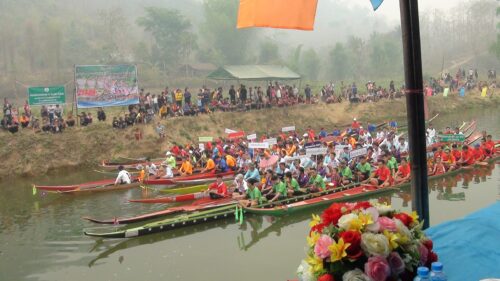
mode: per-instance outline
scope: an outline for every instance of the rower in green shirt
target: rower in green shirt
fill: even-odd
[[[300,186],[298,182],[295,178],[292,177],[292,173],[290,172],[286,172],[284,177],[286,186],[287,188],[288,196],[296,196],[305,194],[306,192],[300,188]]]
[[[347,185],[351,183],[353,177],[352,172],[347,163],[344,159],[340,164],[340,169],[339,169],[342,180],[342,185]]]
[[[257,205],[262,204],[263,200],[265,200],[262,195],[260,191],[255,185],[257,182],[257,180],[252,178],[248,180],[247,181],[248,190],[246,192],[246,199],[244,200],[239,200],[239,204],[244,207],[256,206]]]
[[[176,159],[169,150],[166,154],[167,158],[165,161],[166,165],[171,167],[171,169],[175,169],[176,167]]]
[[[278,200],[282,200],[286,198],[287,196],[287,191],[285,183],[283,183],[277,175],[273,175],[272,177],[273,187],[273,193],[267,195],[267,200],[268,198],[270,203],[271,202]]]
[[[356,167],[358,179],[358,182],[360,182],[369,178],[371,173],[371,168],[372,170],[371,164],[366,161],[368,160],[364,157],[362,157],[360,163],[357,164]]]
[[[318,174],[316,169],[315,168],[311,168],[310,171],[310,176],[309,180],[308,187],[309,192],[313,193],[322,191],[326,190],[326,185],[322,176]]]
[[[387,165],[387,167],[391,170],[391,174],[394,176],[398,168],[398,164],[396,159],[393,155],[389,154],[386,154],[384,158],[385,158]]]

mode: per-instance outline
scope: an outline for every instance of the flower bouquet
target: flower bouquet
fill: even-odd
[[[375,281],[396,280],[413,280],[418,266],[429,266],[438,259],[436,253],[432,252],[433,242],[427,238],[422,230],[422,222],[418,222],[418,217],[415,212],[410,214],[393,210],[390,206],[367,202],[359,202],[357,203],[335,203],[323,212],[321,216],[314,215],[310,224],[311,228],[307,241],[308,245],[307,256],[302,262],[298,269],[297,273],[300,280],[306,281],[349,281],[354,280],[358,281],[369,280]]]

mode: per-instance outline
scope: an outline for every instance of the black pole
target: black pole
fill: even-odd
[[[426,153],[426,136],[422,68],[418,8],[418,0],[400,0],[400,10],[404,60],[405,83],[406,93],[407,111],[410,154],[412,171],[411,172],[412,207],[419,215],[424,222],[424,228],[429,228],[429,208]]]

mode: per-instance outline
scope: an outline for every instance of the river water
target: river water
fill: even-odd
[[[127,203],[127,199],[144,196],[140,190],[133,190],[81,196],[33,195],[31,184],[65,184],[82,182],[102,178],[103,175],[90,171],[77,171],[71,173],[67,172],[31,179],[13,178],[1,182],[0,209],[0,281],[33,280],[213,280],[285,280],[294,278],[296,269],[305,254],[306,237],[311,213],[319,213],[321,208],[280,218],[246,216],[242,226],[232,220],[209,223],[168,232],[130,239],[116,240],[105,240],[90,238],[83,235],[83,230],[97,227],[91,223],[81,220],[82,216],[106,218],[131,216],[159,209],[163,206],[133,204]],[[500,186],[500,164],[491,165],[429,183],[431,225],[460,217],[493,203],[499,198]],[[478,122],[478,129],[490,132],[496,139],[500,138],[500,112],[493,110],[476,110],[448,116],[441,116],[433,122],[436,128],[457,124],[475,118]],[[395,208],[411,210],[411,191],[407,189],[372,199],[392,204]]]

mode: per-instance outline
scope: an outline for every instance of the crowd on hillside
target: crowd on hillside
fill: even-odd
[[[303,106],[320,102],[331,103],[349,102],[354,103],[376,102],[383,99],[402,98],[405,94],[404,86],[396,87],[394,82],[390,81],[389,86],[385,88],[372,81],[368,81],[362,88],[355,84],[345,84],[342,80],[338,86],[331,82],[323,86],[318,92],[314,92],[310,85],[306,85],[302,91],[295,85],[289,85],[276,82],[269,82],[266,87],[240,85],[236,88],[233,84],[226,91],[221,87],[211,89],[204,86],[193,93],[187,87],[183,90],[178,88],[174,89],[165,88],[160,94],[152,94],[141,89],[139,96],[139,104],[129,106],[126,114],[114,117],[112,122],[113,128],[121,129],[140,123],[150,123],[156,118],[164,119],[172,117],[189,116],[196,116],[200,114],[207,114],[218,111],[234,111],[239,112],[277,107],[297,106]],[[47,132],[58,133],[62,132],[68,127],[74,126],[77,122],[82,126],[93,124],[93,115],[89,112],[82,112],[75,118],[71,111],[63,118],[63,108],[58,105],[41,106],[39,118],[33,115],[27,100],[23,107],[23,113],[18,113],[19,109],[4,99],[3,116],[0,127],[14,133],[21,128],[30,128],[37,132]],[[459,69],[454,77],[445,72],[440,78],[430,78],[424,88],[426,95],[431,96],[443,92],[444,88],[449,88],[452,93],[461,88],[472,90],[476,88],[480,91],[486,86],[490,89],[496,89],[496,70],[488,70],[488,81],[478,81],[478,71],[471,69],[466,73],[465,69]],[[103,109],[99,107],[97,115],[98,121],[106,121],[106,115]]]

